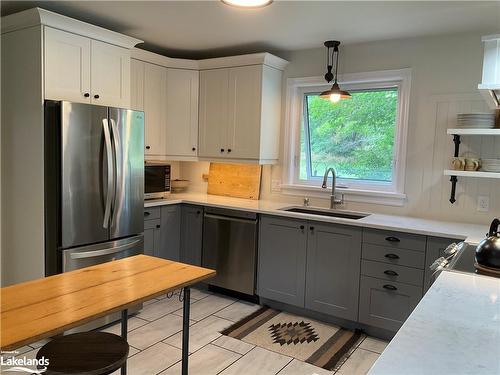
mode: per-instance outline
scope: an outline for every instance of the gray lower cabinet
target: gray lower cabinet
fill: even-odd
[[[358,296],[360,275],[361,245],[362,232],[360,228],[337,225],[328,225],[309,223],[308,230],[307,259],[306,279],[305,308],[342,318],[356,321],[358,316]]]
[[[176,261],[180,261],[180,240],[181,218],[181,209],[180,205],[167,205],[161,207],[161,225],[160,246],[158,256],[165,259]]]
[[[420,300],[422,296],[422,287],[384,280],[379,279],[362,275],[360,283],[359,306],[359,322],[372,326],[383,328],[392,331],[397,331],[408,317]]]
[[[437,258],[444,256],[444,251],[449,244],[454,243],[458,243],[463,240],[450,239],[446,238],[428,237],[426,251],[425,266],[424,289],[424,293],[429,289],[432,284],[432,272],[429,267]]]
[[[180,261],[192,265],[201,266],[202,262],[203,227],[203,206],[183,205],[181,208],[181,240]]]
[[[155,219],[153,220],[144,220],[144,254],[152,256],[159,256],[161,236],[161,219]]]
[[[262,216],[260,223],[258,257],[257,288],[259,296],[292,305],[304,307],[306,260],[307,234],[305,221]]]

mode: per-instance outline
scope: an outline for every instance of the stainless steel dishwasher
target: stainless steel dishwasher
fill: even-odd
[[[208,284],[249,295],[254,295],[255,291],[256,264],[258,219],[257,214],[248,212],[213,208],[206,208],[204,216],[204,226],[202,263],[204,267],[215,269],[218,274],[210,280]]]

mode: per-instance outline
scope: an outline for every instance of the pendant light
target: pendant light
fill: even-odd
[[[340,41],[327,41],[323,43],[327,49],[327,72],[324,77],[329,84],[333,80],[334,82],[331,89],[323,92],[320,95],[321,98],[330,100],[331,102],[336,103],[343,99],[350,99],[351,97],[350,93],[346,91],[340,89],[337,81],[338,69],[339,65],[338,61],[339,55],[339,49]],[[334,73],[332,73],[333,65],[335,61],[335,68]]]

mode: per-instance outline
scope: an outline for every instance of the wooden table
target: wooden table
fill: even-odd
[[[122,311],[122,335],[126,340],[127,330],[127,309],[142,302],[176,289],[184,288],[183,315],[182,374],[187,374],[188,356],[190,285],[214,276],[216,271],[144,255],[138,255],[127,258],[2,288],[0,316],[1,327],[0,346],[2,350],[11,350],[44,338],[50,337],[114,312]],[[127,371],[124,367],[122,374]]]

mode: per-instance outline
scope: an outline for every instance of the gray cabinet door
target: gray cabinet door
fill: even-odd
[[[306,308],[338,317],[355,321],[357,320],[361,253],[361,241],[362,235],[361,228],[350,227],[337,225],[327,225],[316,223],[309,223],[308,230],[307,260],[305,304]]]
[[[304,307],[307,235],[306,230],[306,222],[297,220],[263,216],[260,222],[258,263],[258,296],[297,306]]]
[[[152,256],[159,256],[161,236],[161,223],[160,219],[156,219],[152,220],[144,220],[144,254]]]
[[[444,251],[449,244],[454,243],[458,243],[462,240],[457,240],[445,238],[432,237],[428,237],[427,244],[425,262],[424,290],[424,293],[429,289],[432,284],[432,272],[429,267],[437,258],[444,256]]]
[[[181,210],[182,215],[181,222],[181,242],[180,261],[184,263],[201,266],[202,257],[203,223],[203,206],[182,205]]]
[[[361,276],[360,286],[359,307],[359,322],[375,327],[378,327],[392,331],[397,331],[413,310],[416,307],[422,296],[422,288],[416,286],[384,280],[374,278],[366,276]]]
[[[158,256],[165,259],[176,261],[180,261],[180,235],[181,213],[181,209],[179,205],[168,205],[161,208],[161,236],[159,254]]]

